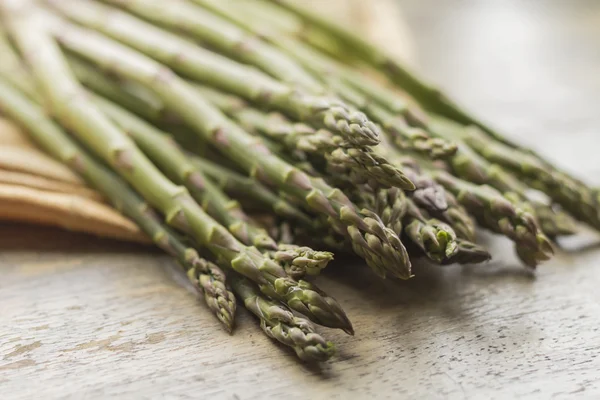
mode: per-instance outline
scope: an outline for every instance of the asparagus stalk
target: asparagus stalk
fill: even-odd
[[[316,129],[304,123],[293,123],[281,114],[276,112],[266,113],[253,108],[237,97],[226,96],[228,103],[218,100],[218,96],[212,96],[208,94],[216,92],[203,90],[201,94],[224,112],[239,123],[245,130],[259,134],[273,141],[282,144],[287,150],[299,150],[308,154],[319,154],[326,156],[332,151],[338,148],[348,147],[344,139],[324,129]]]
[[[241,0],[230,0],[229,3],[240,13],[250,20],[255,21],[258,26],[262,26],[259,32],[259,36],[262,37],[267,33],[276,33],[288,36],[292,36],[296,34],[311,43],[314,47],[327,54],[334,54],[338,55],[338,59],[345,62],[353,61],[351,56],[340,56],[340,48],[336,40],[329,35],[320,31],[313,29],[308,29],[304,32],[300,32],[301,30],[302,21],[292,14],[274,5],[261,1]],[[206,5],[202,3],[215,2],[215,0],[191,0],[195,3],[204,6]]]
[[[432,118],[432,126],[436,133],[446,138],[450,138],[458,144],[458,153],[447,161],[454,174],[459,177],[477,184],[488,184],[505,194],[512,194],[514,200],[521,203],[520,207],[529,209],[537,219],[543,230],[547,235],[553,237],[575,233],[576,227],[575,221],[565,213],[539,201],[530,201],[527,197],[528,187],[498,164],[493,164],[471,149],[463,139],[469,135],[462,126],[441,118]]]
[[[333,74],[325,60],[316,51],[297,42],[286,40],[279,30],[273,28],[278,25],[285,26],[285,22],[280,23],[276,17],[273,23],[265,24],[266,21],[260,10],[256,8],[257,4],[248,1],[244,2],[231,1],[225,2],[210,0],[193,0],[193,2],[212,13],[230,21],[251,34],[257,36],[273,45],[314,75],[342,98],[359,108],[363,107],[367,101],[364,96],[344,82],[338,74]]]
[[[207,176],[235,198],[241,201],[245,198],[250,198],[267,210],[271,210],[288,222],[284,222],[285,229],[281,230],[281,224],[276,227],[270,226],[269,233],[279,244],[280,249],[291,245],[282,245],[282,243],[293,243],[291,230],[301,233],[305,242],[318,243],[324,243],[330,248],[338,250],[345,250],[345,243],[341,243],[343,238],[331,231],[319,221],[316,221],[282,198],[273,193],[270,189],[253,179],[245,177],[229,169],[202,158],[190,156],[191,161],[204,171]],[[320,240],[310,240],[317,232],[320,236]],[[312,258],[317,260],[321,257],[315,254]],[[309,249],[301,245],[300,249]],[[289,221],[295,226],[290,226]]]
[[[69,65],[79,81],[90,90],[132,112],[157,125],[179,126],[181,123],[175,115],[167,110],[156,96],[143,90],[139,85],[134,85],[126,81],[117,81],[114,77],[110,77],[100,71],[89,63],[79,58],[72,56],[68,57]]]
[[[458,201],[474,215],[480,224],[495,232],[503,234],[515,242],[517,248],[517,252],[525,264],[534,268],[538,263],[549,259],[553,253],[552,246],[544,234],[540,232],[532,215],[514,206],[511,202],[490,186],[478,186],[459,179],[444,171],[430,171],[431,175],[449,191],[455,195]]]
[[[95,101],[100,109],[120,127],[123,131],[128,133],[145,153],[161,167],[163,171],[167,171],[188,188],[191,194],[206,211],[218,221],[224,224],[234,236],[244,244],[256,247],[260,250],[269,254],[271,258],[280,264],[292,278],[298,280],[303,278],[307,275],[318,275],[333,258],[333,254],[329,252],[317,251],[307,247],[302,247],[289,244],[277,244],[264,229],[254,224],[241,208],[238,202],[231,199],[209,180],[205,176],[200,169],[193,165],[167,134],[157,129],[112,103],[106,100],[96,96]]]
[[[304,24],[296,25],[302,32],[307,30],[307,23],[317,27],[330,35],[330,38],[337,39],[338,47],[345,55],[352,54],[379,70],[383,71],[391,80],[414,97],[429,110],[465,125],[472,125],[479,128],[486,138],[489,143],[497,145],[501,159],[508,155],[515,157],[508,164],[521,174],[529,176],[525,183],[533,186],[546,193],[578,219],[600,230],[600,193],[594,190],[578,179],[560,170],[532,150],[525,148],[510,140],[463,109],[436,88],[423,81],[395,60],[389,57],[377,48],[353,33],[288,0],[270,0],[304,20]],[[535,166],[543,171],[540,176],[544,179],[537,179],[538,172],[529,167]],[[543,209],[541,215],[549,214],[553,210]],[[287,19],[286,26],[294,25]],[[488,150],[494,152],[496,145]],[[546,226],[553,226],[549,222]],[[565,219],[563,215],[559,217]]]
[[[220,89],[285,113],[300,121],[308,121],[331,130],[358,146],[373,145],[379,143],[379,128],[362,113],[351,110],[339,100],[311,95],[277,81],[257,70],[199,47],[192,42],[110,7],[84,0],[66,0],[56,1],[46,0],[53,8],[69,18],[85,26],[93,28],[146,54],[171,67],[180,74]]]
[[[95,103],[122,131],[128,134],[145,154],[178,183],[183,185],[187,188],[194,199],[204,208],[206,212],[229,229],[232,234],[242,243],[249,246],[254,246],[262,250],[275,250],[277,245],[264,229],[257,227],[250,222],[248,217],[241,208],[238,202],[234,201],[222,192],[219,188],[206,178],[202,171],[193,165],[167,134],[129,113],[113,103],[98,96],[91,96]]]
[[[324,92],[323,86],[297,63],[279,50],[260,39],[251,35],[225,19],[207,11],[188,2],[173,0],[166,2],[158,0],[129,0],[125,2],[118,0],[104,0],[108,3],[123,8],[132,13],[154,23],[185,34],[229,57],[258,68],[276,78],[292,86],[302,87],[311,92],[316,93]]]
[[[567,236],[575,234],[578,230],[575,219],[571,215],[550,205],[537,201],[528,201],[533,210],[533,213],[536,217],[542,231],[550,237],[555,238],[559,236]]]
[[[235,298],[227,288],[224,274],[217,266],[199,257],[196,250],[182,243],[173,232],[164,226],[146,203],[124,182],[116,175],[89,156],[85,151],[75,144],[61,128],[48,118],[44,110],[22,95],[7,82],[7,76],[3,74],[0,80],[0,106],[4,112],[21,125],[41,147],[55,158],[66,164],[102,193],[112,202],[114,206],[135,222],[154,242],[158,247],[175,257],[186,271],[189,278],[202,292],[206,303],[228,330],[232,331],[235,309]],[[15,75],[10,75],[16,83],[25,82]],[[27,90],[24,85],[27,94],[36,98],[36,92]]]
[[[478,128],[473,127],[465,129],[465,142],[478,153],[492,163],[496,163],[514,172],[527,184],[542,191],[568,211],[576,218],[600,230],[600,200],[593,190],[577,180],[548,166],[530,154],[512,149],[504,145],[488,140]]]
[[[170,109],[175,110],[195,132],[252,175],[262,181],[278,187],[297,201],[321,215],[327,217],[334,228],[351,238],[354,250],[367,259],[370,266],[381,275],[391,274],[403,278],[410,278],[410,264],[400,239],[392,232],[387,231],[378,219],[357,209],[341,191],[307,175],[274,155],[256,138],[249,135],[222,115],[219,111],[209,104],[188,84],[164,66],[143,55],[88,30],[74,26],[56,18],[46,18],[46,22],[52,25],[55,36],[61,45],[83,57],[109,70],[116,75],[135,81],[153,90]]]
[[[247,197],[261,205],[266,209],[274,211],[274,213],[299,224],[305,227],[311,228],[315,225],[309,216],[290,203],[278,196],[265,186],[253,179],[244,176],[236,172],[205,159],[198,157],[190,156],[190,161],[201,170],[216,184],[223,190],[239,200],[242,198]]]
[[[262,135],[275,142],[280,143],[290,150],[300,150],[307,153],[326,154],[330,151],[339,147],[351,147],[351,145],[341,137],[325,129],[316,129],[304,123],[296,123],[289,121],[283,114],[276,112],[265,112],[255,108],[239,97],[221,92],[206,86],[194,84],[195,89],[206,99],[231,118],[236,120],[245,130]]]
[[[393,166],[383,157],[379,156],[369,148],[346,148],[344,139],[324,129],[316,130],[305,124],[292,123],[280,114],[267,114],[255,109],[248,105],[240,98],[224,94],[206,87],[196,86],[202,95],[219,108],[222,112],[235,119],[247,130],[260,133],[282,145],[289,151],[301,150],[324,157],[331,166],[335,168],[338,174],[351,174],[361,182],[372,181],[376,185],[382,185],[386,187],[406,187],[411,185],[401,170]]]
[[[380,123],[388,134],[393,135],[393,142],[401,148],[421,152],[434,158],[450,156],[455,150],[455,146],[439,138],[431,138],[423,129],[408,126],[412,124],[425,127],[423,112],[403,98],[385,87],[378,82],[368,78],[338,63],[300,42],[278,32],[266,32],[262,21],[248,17],[244,11],[248,8],[242,3],[207,0],[195,0],[195,2],[242,27],[248,31],[259,36],[277,47],[317,77],[347,101],[366,112],[374,121]],[[250,3],[250,7],[256,4]]]
[[[257,249],[245,246],[239,242],[223,227],[206,214],[191,198],[185,188],[177,186],[170,181],[146,158],[130,139],[96,108],[76,81],[57,45],[46,30],[51,20],[42,16],[41,12],[29,3],[16,0],[7,0],[1,4],[4,21],[29,65],[54,116],[58,119],[135,188],[151,204],[164,213],[167,222],[191,234],[198,243],[206,247],[235,270],[255,281],[266,295],[288,304],[291,308],[324,325],[343,329],[348,332],[352,332],[351,324],[336,301],[309,283],[303,281],[297,282],[287,276],[283,268],[275,262],[259,253]]]
[[[23,65],[18,55],[11,45],[8,38],[3,30],[0,27],[0,58],[3,62],[0,62],[0,74],[4,77],[8,77],[10,82],[30,97],[36,97],[36,91],[35,84],[28,73],[23,67]]]
[[[280,304],[269,299],[260,294],[255,285],[250,281],[236,274],[231,277],[232,286],[239,299],[244,302],[246,308],[259,318],[261,328],[266,335],[293,349],[301,360],[312,362],[317,361],[326,361],[336,353],[333,343],[327,341],[315,331],[313,326],[308,320],[296,316]]]
[[[388,186],[396,186],[408,189],[412,188],[412,183],[405,177],[401,170],[392,166],[380,157],[376,157],[368,148],[354,149],[350,150],[342,149],[337,149],[333,150],[329,149],[323,149],[320,151],[332,151],[332,161],[354,171],[354,174],[358,176],[363,180],[373,180],[380,184]],[[203,94],[215,99],[215,95],[204,90]],[[288,140],[286,144],[296,149],[295,145],[292,141]],[[81,12],[86,11],[85,4],[80,4]],[[245,118],[250,118],[253,116],[246,113]],[[230,111],[233,106],[229,103],[228,108]],[[123,23],[131,22],[126,18]],[[225,104],[221,99],[218,104]],[[145,27],[155,29],[151,26]],[[235,106],[238,101],[234,101]],[[360,171],[365,169],[365,173]],[[143,23],[141,20],[137,23]]]

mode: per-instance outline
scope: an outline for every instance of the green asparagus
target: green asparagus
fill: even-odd
[[[334,343],[328,342],[316,333],[310,321],[296,316],[278,303],[268,299],[261,294],[252,282],[236,274],[231,280],[234,291],[244,304],[246,308],[259,318],[262,330],[270,337],[287,346],[291,347],[296,353],[300,359],[307,361],[325,361],[332,357],[335,353]]]
[[[352,333],[351,324],[337,302],[309,283],[303,281],[297,282],[288,277],[283,268],[272,260],[263,256],[258,250],[242,245],[223,227],[206,214],[192,199],[185,188],[176,186],[163,175],[119,129],[94,106],[73,76],[64,57],[47,30],[51,25],[50,20],[30,3],[10,0],[2,3],[3,20],[22,54],[29,65],[51,113],[124,178],[150,203],[164,214],[167,222],[191,234],[199,244],[205,246],[218,257],[226,261],[233,269],[254,280],[265,293],[271,297],[285,302],[293,309],[326,326],[337,327]]]
[[[456,263],[461,264],[476,264],[483,263],[490,260],[492,258],[490,253],[485,248],[465,239],[458,238],[456,241],[457,247],[455,254],[446,260],[442,261],[442,265],[452,264]]]
[[[275,80],[259,71],[199,47],[195,44],[165,30],[161,29],[118,10],[86,0],[66,0],[54,1],[46,0],[53,8],[69,18],[81,24],[97,30],[146,54],[171,67],[180,74],[220,89],[285,113],[300,121],[309,121],[331,130],[358,146],[378,144],[379,140],[379,128],[362,113],[351,110],[339,100],[316,96],[286,85]]]
[[[448,190],[456,196],[457,200],[475,216],[480,224],[495,232],[501,233],[515,242],[519,256],[529,267],[534,267],[540,262],[548,260],[553,253],[552,246],[546,237],[538,228],[532,215],[514,206],[511,202],[490,186],[479,186],[459,179],[444,171],[436,170],[429,173]]]
[[[390,144],[390,140],[383,135],[381,145],[376,147],[375,151],[382,155],[389,160],[395,165],[401,166],[404,172],[415,185],[415,190],[410,192],[410,196],[416,203],[432,212],[444,212],[448,207],[446,200],[444,188],[427,175],[427,173],[421,170],[419,163],[408,155],[403,155]]]
[[[164,171],[168,171],[187,187],[191,194],[206,211],[218,221],[222,223],[244,244],[256,247],[270,255],[273,260],[281,264],[291,277],[298,280],[303,278],[307,275],[317,275],[333,258],[332,253],[313,250],[307,247],[302,247],[289,244],[277,244],[265,230],[252,223],[249,218],[239,206],[238,202],[232,200],[225,195],[218,187],[205,177],[201,170],[195,167],[170,139],[167,135],[115,105],[99,97],[95,97],[96,102],[102,111],[106,113],[123,131],[128,133],[145,153],[149,155]]]
[[[346,148],[344,139],[324,129],[316,130],[305,124],[293,123],[280,114],[274,114],[268,115],[249,106],[242,100],[234,96],[229,96],[206,87],[196,87],[204,97],[209,100],[223,112],[240,123],[246,130],[259,133],[285,146],[288,151],[300,150],[323,156],[331,166],[336,168],[336,174],[351,174],[361,181],[370,181],[377,185],[382,185],[388,187],[401,187],[406,188],[411,185],[402,171],[392,165],[384,158],[379,156],[368,148]]]
[[[475,241],[476,230],[475,223],[466,208],[459,204],[456,198],[452,193],[445,191],[445,198],[448,208],[444,211],[433,215],[437,217],[451,226],[456,233],[458,237],[467,241]]]
[[[176,31],[184,33],[226,55],[243,63],[253,65],[286,83],[292,86],[302,87],[314,93],[323,92],[323,86],[297,63],[275,48],[258,38],[247,33],[232,23],[188,2],[177,0],[171,0],[167,2],[156,0],[103,0],[106,2],[127,10],[149,21]]]
[[[521,207],[529,209],[537,219],[545,234],[552,237],[567,235],[575,233],[576,227],[575,221],[565,213],[537,200],[530,200],[527,195],[528,187],[511,174],[497,164],[493,164],[474,151],[467,144],[470,140],[470,133],[460,125],[441,118],[432,118],[432,125],[435,132],[444,137],[450,138],[459,145],[457,154],[448,160],[453,172],[457,176],[477,184],[488,184],[505,194],[514,194],[516,201],[521,202]]]
[[[458,249],[457,244],[457,238],[455,233],[451,227],[438,220],[427,218],[411,200],[407,198],[407,211],[403,221],[404,227],[404,232],[411,240],[415,244],[434,262],[441,263],[455,256]]]
[[[275,214],[289,219],[302,226],[310,229],[316,228],[314,223],[308,215],[290,203],[278,196],[265,186],[254,180],[210,161],[199,157],[190,156],[190,160],[223,190],[239,200],[243,197],[249,198],[268,210],[272,210]]]
[[[75,144],[61,128],[48,118],[44,110],[22,95],[6,81],[10,77],[3,74],[0,80],[0,107],[2,111],[21,125],[43,149],[81,175],[94,187],[104,194],[116,208],[132,219],[153,240],[156,245],[177,259],[186,271],[189,278],[203,293],[206,303],[228,330],[232,331],[235,308],[235,300],[232,293],[226,287],[225,276],[221,270],[213,264],[199,257],[196,250],[182,243],[169,229],[164,226],[146,203],[124,182],[117,176],[88,155],[85,151]],[[9,75],[16,80],[8,81],[17,84],[25,82],[15,75]],[[25,94],[36,97],[35,91],[29,91],[25,85]]]
[[[423,112],[418,110],[405,99],[382,86],[381,84],[335,62],[300,42],[289,38],[277,32],[265,32],[263,22],[256,19],[248,18],[238,9],[248,9],[238,2],[225,2],[210,0],[194,0],[199,4],[215,13],[228,19],[247,30],[274,44],[282,51],[301,64],[347,101],[366,112],[368,116],[383,126],[387,133],[394,135],[394,143],[404,148],[426,153],[435,158],[449,155],[456,150],[454,145],[438,138],[430,138],[424,130],[408,126],[410,123],[425,127]],[[250,5],[256,5],[254,1]]]
[[[208,103],[187,83],[164,66],[134,51],[84,28],[80,28],[59,19],[47,16],[44,21],[52,27],[55,36],[61,45],[117,75],[133,80],[153,90],[172,110],[176,110],[182,118],[198,134],[257,179],[279,188],[314,211],[328,218],[331,224],[339,233],[348,235],[353,242],[353,247],[358,254],[366,258],[370,266],[381,275],[391,274],[401,278],[410,278],[410,264],[400,239],[392,232],[387,231],[378,218],[374,218],[369,212],[364,213],[358,210],[341,191],[307,175],[270,152],[263,143],[245,132],[226,118],[215,108]]]
[[[92,96],[95,103],[121,130],[130,136],[142,151],[164,171],[178,183],[183,185],[187,188],[194,199],[204,208],[206,212],[229,229],[232,234],[243,244],[265,250],[274,250],[278,247],[265,230],[257,227],[250,223],[249,219],[237,202],[230,199],[220,189],[204,176],[201,170],[194,166],[166,133],[160,131],[114,104],[98,96]]]

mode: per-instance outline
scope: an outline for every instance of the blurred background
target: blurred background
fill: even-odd
[[[583,174],[592,182],[599,184],[600,164],[597,159],[597,148],[589,143],[600,142],[600,0],[511,0],[493,1],[471,0],[398,0],[413,44],[415,61],[421,72],[439,84],[455,98],[482,118],[520,141],[538,149],[565,168]],[[571,153],[568,159],[577,162],[566,162],[558,151]]]

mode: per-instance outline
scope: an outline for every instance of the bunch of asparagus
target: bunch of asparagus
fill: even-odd
[[[532,269],[553,255],[552,239],[576,232],[575,218],[600,230],[599,193],[558,169],[532,151],[516,145],[476,119],[376,47],[350,31],[285,0],[54,0],[5,0],[1,3],[0,111],[23,127],[43,150],[84,178],[160,247],[177,259],[205,298],[207,305],[231,332],[237,299],[258,318],[266,335],[292,348],[303,361],[324,361],[334,354],[334,346],[315,331],[315,324],[354,333],[351,322],[337,301],[312,282],[334,257],[332,252],[357,254],[379,277],[411,278],[411,260],[422,256],[439,265],[483,263],[492,257],[476,240],[476,224],[511,239],[522,262]]]

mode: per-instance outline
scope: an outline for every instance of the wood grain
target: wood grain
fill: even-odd
[[[589,234],[564,242],[566,249],[532,276],[521,270],[509,242],[488,236],[481,239],[491,247],[496,260],[485,266],[440,268],[416,263],[416,278],[407,282],[380,281],[354,261],[338,259],[319,283],[340,300],[356,326],[355,338],[333,331],[323,331],[339,345],[339,355],[319,370],[299,364],[290,352],[278,347],[261,334],[254,319],[240,309],[235,335],[229,337],[191,291],[182,289],[186,283],[168,257],[144,248],[32,226],[1,224],[0,229],[0,394],[3,399],[101,399],[110,397],[128,399],[267,399],[423,398],[427,399],[598,398],[600,361],[600,251],[597,235]],[[600,88],[597,71],[600,66],[600,4],[593,0],[526,2],[515,0],[484,2],[472,0],[403,0],[404,9],[415,35],[425,72],[483,116],[599,185],[597,160]],[[524,40],[523,28],[536,33]]]

